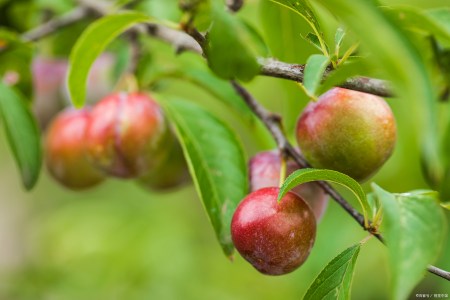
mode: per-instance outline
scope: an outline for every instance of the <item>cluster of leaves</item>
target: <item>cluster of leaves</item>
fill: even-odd
[[[376,70],[391,81],[396,93],[403,98],[415,101],[410,106],[422,111],[417,113],[423,143],[424,165],[431,181],[446,194],[445,183],[448,179],[449,160],[441,149],[448,138],[441,140],[437,121],[438,91],[448,90],[450,27],[448,9],[421,11],[403,7],[380,9],[371,1],[326,0],[317,2],[338,17],[359,42],[345,45],[346,30],[340,27],[335,31],[333,43],[328,43],[314,8],[309,1],[269,0],[282,8],[293,11],[311,27],[312,31],[302,37],[320,52],[307,58],[302,88],[310,98],[315,98],[326,89],[354,75],[371,75],[369,66],[375,64],[382,67]],[[79,107],[84,105],[86,81],[91,65],[110,43],[136,24],[160,23],[167,24],[172,17],[186,26],[194,26],[207,32],[204,50],[210,71],[205,64],[194,67],[177,66],[170,70],[151,67],[152,73],[137,73],[141,88],[149,87],[162,78],[181,79],[197,84],[245,118],[252,119],[251,114],[227,80],[236,79],[249,81],[261,71],[257,58],[269,55],[269,50],[259,32],[239,17],[226,11],[221,1],[184,0],[179,4],[183,11],[169,17],[143,13],[139,5],[134,12],[119,9],[129,1],[119,1],[116,11],[89,25],[71,50],[68,85],[73,104]],[[286,180],[281,190],[280,197],[294,186],[307,181],[326,180],[343,185],[351,190],[360,202],[367,229],[370,221],[384,234],[388,246],[392,276],[392,296],[403,300],[420,280],[428,265],[437,258],[446,232],[445,217],[440,207],[438,194],[431,191],[416,191],[404,194],[390,194],[374,184],[372,193],[368,198],[359,184],[345,175],[332,171],[308,169],[295,172]],[[160,95],[161,103],[176,130],[198,192],[225,254],[230,257],[233,252],[230,230],[231,217],[238,203],[248,191],[245,153],[237,136],[227,124],[197,104]],[[0,111],[3,123],[26,188],[31,190],[38,178],[42,161],[39,131],[28,107],[29,90],[0,82]],[[305,300],[335,296],[339,299],[348,299],[355,265],[361,244],[357,244],[344,251],[328,264],[305,295]],[[0,30],[0,78],[13,69],[29,81],[29,66],[32,48],[21,42],[18,34]],[[435,61],[430,63],[425,61],[422,51],[432,51]],[[355,15],[362,15],[371,26],[361,26],[360,21]],[[353,55],[359,47],[366,57]],[[4,69],[2,62],[15,58]],[[373,36],[383,36],[384,42],[380,43]],[[378,228],[382,212],[383,220],[382,227]]]

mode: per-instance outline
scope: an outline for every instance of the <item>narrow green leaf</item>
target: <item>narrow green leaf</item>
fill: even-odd
[[[446,236],[446,230],[447,226],[445,216],[439,204],[437,192],[424,190],[401,194],[392,194],[373,184],[372,186],[375,194],[381,202],[384,211],[382,232],[385,238],[389,254],[389,264],[392,275],[392,299],[406,299],[413,289],[416,284],[423,279],[427,266],[435,261],[439,254]]]
[[[82,107],[85,101],[87,77],[91,66],[97,57],[103,52],[107,45],[119,35],[135,24],[150,21],[149,17],[143,14],[134,12],[126,12],[107,16],[91,24],[83,33],[79,38],[74,46],[70,55],[70,64],[68,74],[68,85],[69,91],[73,104],[77,107]]]
[[[322,51],[322,50],[321,46],[320,41],[317,35],[313,33],[309,33],[305,36],[302,35],[302,38],[309,42],[311,45],[320,51]]]
[[[350,299],[351,287],[355,265],[360,250],[361,244],[357,244],[346,249],[331,261],[321,272],[309,288],[304,297],[302,298],[305,300],[312,299],[310,300],[323,299],[340,299],[345,300]]]
[[[280,201],[285,194],[290,190],[299,185],[307,182],[316,181],[326,181],[335,183],[343,186],[349,189],[356,197],[360,204],[362,208],[364,217],[367,222],[368,220],[368,212],[370,212],[370,208],[364,191],[359,183],[349,176],[334,170],[317,169],[309,168],[305,168],[296,171],[291,174],[285,181],[281,187],[279,192],[278,201]]]
[[[439,142],[437,121],[437,97],[430,76],[419,52],[398,25],[385,15],[381,9],[376,5],[376,1],[358,0],[318,0],[324,7],[342,20],[351,31],[360,39],[362,48],[370,53],[370,61],[378,67],[386,78],[392,82],[395,93],[403,99],[410,101],[407,105],[412,108],[420,137],[417,139],[421,142],[426,164],[434,177],[442,177],[443,169],[438,149]],[[382,43],[375,37],[380,36],[384,39]]]
[[[185,156],[188,163],[190,172],[200,197],[224,252],[227,256],[231,256],[234,250],[230,230],[232,216],[238,203],[243,199],[248,192],[247,168],[243,150],[240,143],[234,133],[222,122],[199,106],[186,101],[176,100],[170,100],[163,103],[170,118],[174,123]]]
[[[315,54],[309,57],[306,64],[304,72],[304,79],[303,84],[306,90],[310,96],[315,96],[318,88],[322,80],[325,71],[330,62],[329,58],[323,55]]]
[[[40,133],[36,123],[24,100],[20,94],[12,88],[7,86],[0,82],[0,113],[2,122],[5,129],[9,144],[19,169],[24,186],[27,190],[31,190],[37,182],[39,175],[42,162],[42,157],[40,139]]]
[[[293,11],[302,17],[310,26],[314,32],[314,33],[318,38],[321,46],[320,48],[323,53],[327,55],[326,45],[323,33],[318,20],[314,12],[312,7],[309,2],[310,1],[304,0],[269,0],[280,5]]]
[[[346,32],[344,28],[340,27],[338,27],[336,31],[334,39],[335,43],[336,52],[338,52],[335,54],[338,54],[340,46],[341,46],[345,36]]]
[[[445,203],[441,203],[441,206],[446,209],[449,210],[450,210],[450,202],[443,202]]]

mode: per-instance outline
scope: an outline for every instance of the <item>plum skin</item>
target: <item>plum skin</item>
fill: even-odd
[[[152,168],[159,164],[166,154],[166,145],[170,139],[170,132],[162,110],[157,102],[144,93],[122,93],[114,93],[104,98],[93,107],[90,120],[86,130],[86,149],[88,157],[93,164],[109,175],[121,178],[135,178],[142,175]]]
[[[152,191],[160,191],[158,192],[169,191],[178,188],[190,182],[190,177],[187,164],[183,154],[182,148],[179,142],[173,136],[173,141],[167,150],[167,157],[157,166],[139,178],[137,182],[140,186]]]
[[[90,164],[85,154],[84,136],[86,127],[90,117],[90,113],[88,108],[77,110],[73,108],[68,108],[58,114],[50,124],[48,128],[45,140],[45,160],[47,168],[52,177],[67,188],[78,190],[88,188],[96,185],[104,180],[102,174]]]
[[[342,88],[334,88],[319,97],[318,101],[310,103],[305,109],[297,121],[296,135],[297,141],[305,157],[313,167],[335,170],[346,174],[358,181],[363,182],[375,174],[378,170],[392,154],[396,141],[396,125],[394,116],[390,108],[384,100],[378,96]]]
[[[243,258],[260,272],[267,275],[280,275],[292,272],[305,262],[314,244],[316,232],[316,221],[313,213],[309,206],[295,193],[289,192],[277,203],[277,198],[280,188],[272,187],[260,189],[250,194],[239,204],[232,218],[231,227],[232,240],[236,248]]]
[[[265,151],[258,153],[251,158],[249,162],[249,171],[250,191],[252,192],[265,187],[275,187],[279,185],[281,165],[281,156],[278,150],[271,151]],[[311,182],[302,184],[292,189],[291,191],[299,195],[310,206],[314,213],[317,221],[320,221],[328,205],[328,196],[317,183]],[[286,176],[301,168],[295,161],[289,159],[287,162]]]

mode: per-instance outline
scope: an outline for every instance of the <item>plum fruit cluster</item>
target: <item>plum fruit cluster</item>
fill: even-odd
[[[49,125],[45,142],[46,164],[50,174],[59,182],[66,187],[74,189],[81,189],[93,186],[101,182],[107,176],[126,179],[136,179],[140,184],[155,190],[165,190],[181,185],[189,180],[186,163],[180,145],[174,136],[159,104],[148,95],[144,93],[131,93],[119,92],[107,96],[92,107],[79,110],[69,108],[59,113]]]
[[[271,275],[282,275],[293,271],[304,263],[314,245],[317,221],[322,217],[327,205],[327,197],[317,183],[308,183],[297,186],[278,201],[280,176],[288,175],[301,167],[294,162],[286,160],[286,174],[281,174],[282,157],[278,151],[267,151],[256,154],[249,162],[249,174],[251,193],[240,202],[233,216],[231,226],[231,235],[236,248],[241,255],[246,260],[261,273]],[[361,182],[373,176],[392,154],[396,140],[396,125],[392,111],[383,99],[373,95],[341,88],[333,88],[306,107],[298,119],[295,133],[300,150],[313,167],[339,171]]]

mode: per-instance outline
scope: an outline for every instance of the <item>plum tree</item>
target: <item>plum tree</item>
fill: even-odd
[[[293,271],[303,264],[309,255],[315,240],[316,230],[316,222],[313,212],[303,199],[294,193],[289,192],[277,203],[277,198],[280,188],[272,187],[270,188],[263,188],[251,193],[240,203],[235,212],[231,224],[231,232],[234,245],[241,255],[261,273],[269,275],[282,275]]]
[[[384,100],[378,96],[342,88],[334,88],[319,97],[318,101],[310,103],[302,113],[297,123],[296,133],[297,141],[305,156],[313,167],[331,169],[344,173],[359,181],[365,181],[375,173],[392,154],[396,140],[396,126],[394,117],[391,110]]]
[[[149,172],[150,168],[157,166],[165,157],[167,153],[166,149],[170,142],[171,134],[162,110],[156,102],[145,93],[128,93],[122,92],[107,96],[93,107],[92,114],[86,130],[86,149],[88,157],[94,165],[110,175],[122,178],[134,178]]]
[[[265,187],[275,187],[279,186],[281,166],[281,156],[278,150],[271,151],[266,151],[258,153],[251,158],[249,162],[249,169],[250,189],[252,192]],[[317,183],[305,183],[296,187],[291,191],[296,193],[304,199],[313,211],[317,220],[319,221],[323,215],[327,207],[328,201],[328,197]],[[290,159],[287,161],[286,176],[290,175],[294,171],[301,168],[297,163]]]
[[[68,108],[58,114],[54,120],[50,123],[45,141],[45,145],[46,165],[53,178],[66,187],[77,190],[91,187],[97,185],[104,179],[101,173],[90,164],[85,155],[85,145],[84,143],[85,131],[90,115],[88,108],[77,110],[72,108]]]

